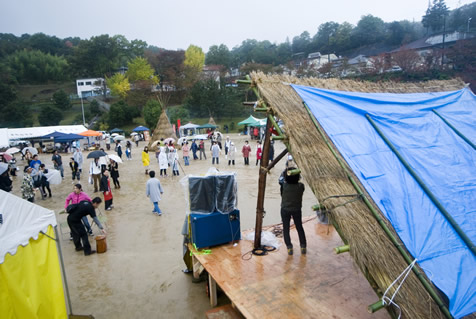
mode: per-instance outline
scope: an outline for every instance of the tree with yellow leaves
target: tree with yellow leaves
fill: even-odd
[[[201,72],[203,68],[205,61],[205,55],[200,47],[191,44],[185,52],[184,68],[185,74],[185,85],[189,87],[193,86],[194,83],[198,80],[198,76]]]
[[[157,85],[159,82],[158,76],[154,75],[154,70],[150,65],[147,60],[141,57],[137,57],[128,63],[128,67],[127,76],[128,80],[135,85],[146,86]]]
[[[120,73],[115,73],[114,75],[109,78],[106,77],[106,83],[108,87],[113,95],[119,96],[124,99],[127,95],[127,94],[130,90],[130,84],[128,78],[124,75]]]

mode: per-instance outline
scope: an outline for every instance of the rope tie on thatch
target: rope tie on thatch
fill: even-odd
[[[333,198],[351,197],[355,197],[341,204],[339,204],[330,208],[326,206],[324,206],[328,212],[330,212],[335,209],[339,207],[341,207],[353,202],[357,201],[363,198],[364,195],[362,194],[345,194],[341,195],[332,195],[325,198],[321,201],[321,205],[322,204],[327,200]]]
[[[397,307],[399,311],[399,315],[398,318],[400,319],[401,315],[401,308],[393,301],[396,295],[403,284],[410,273],[413,267],[415,266],[417,259],[415,259],[411,264],[407,266],[403,272],[397,277],[391,285],[387,288],[382,297],[382,302],[384,306],[392,304]],[[394,286],[400,279],[403,275],[403,278],[393,294],[391,298],[387,297],[387,293],[389,292],[390,288]]]

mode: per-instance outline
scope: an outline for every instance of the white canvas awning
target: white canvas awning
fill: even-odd
[[[20,128],[8,129],[8,134],[9,140],[19,140],[24,139],[35,138],[39,137],[55,132],[55,131],[63,133],[71,133],[78,134],[88,130],[82,125],[64,125],[60,126],[50,126],[36,127]]]
[[[39,232],[46,232],[49,225],[56,226],[57,223],[54,211],[47,209],[4,191],[0,190],[0,214],[2,214],[2,222],[0,225],[0,264],[2,264],[7,253],[14,255],[20,245],[25,246],[29,243],[30,238],[38,239]]]
[[[0,148],[9,147],[8,129],[7,128],[4,128],[0,129]]]

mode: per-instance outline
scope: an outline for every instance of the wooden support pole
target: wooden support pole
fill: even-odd
[[[288,152],[288,151],[289,150],[285,149],[267,166],[266,170],[268,171],[272,169]]]
[[[266,185],[267,171],[268,162],[269,156],[270,143],[271,131],[271,122],[267,121],[264,141],[263,146],[263,150],[262,157],[260,165],[259,180],[257,201],[256,216],[255,231],[254,248],[258,248],[261,247],[261,236],[262,228],[264,213],[264,202]]]

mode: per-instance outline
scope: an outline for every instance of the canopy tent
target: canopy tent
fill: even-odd
[[[56,131],[53,132],[40,137],[42,139],[49,139],[61,137],[67,136],[68,134]]]
[[[115,128],[111,130],[110,129],[109,133],[119,133],[124,132],[124,130],[117,128]]]
[[[180,137],[188,135],[190,135],[190,134],[186,134],[187,132],[191,132],[191,136],[192,135],[195,135],[196,131],[196,129],[200,126],[196,124],[194,124],[190,122],[191,123],[189,123],[185,125],[180,126],[179,131],[179,133]]]
[[[86,138],[86,136],[78,135],[80,134],[76,134],[70,133],[72,134],[67,134],[63,136],[57,137],[53,140],[56,142],[62,143],[67,142],[69,142]]]
[[[102,134],[103,133],[96,131],[92,130],[88,130],[80,133],[78,134],[86,137],[101,136]]]
[[[267,119],[260,119],[256,118],[251,115],[248,118],[238,123],[237,125],[243,125],[255,127],[266,126],[266,123]]]
[[[136,132],[149,131],[149,128],[143,126],[139,126],[135,128],[134,127],[133,132]]]
[[[203,125],[201,125],[195,128],[200,129],[209,129],[207,128],[213,129],[217,128],[217,126],[209,123]]]
[[[258,119],[254,117],[251,114],[248,118],[236,124],[239,125],[248,125],[257,124],[255,123],[259,120]]]
[[[55,238],[56,217],[53,211],[43,208],[4,191],[0,191],[0,210],[3,221],[0,225],[0,307],[3,318],[67,318],[67,314],[59,261]]]
[[[335,91],[302,86],[292,85],[327,134],[386,218],[390,221],[400,238],[422,269],[432,281],[449,298],[449,310],[454,317],[460,318],[476,311],[476,257],[473,249],[476,238],[476,230],[474,222],[476,197],[476,155],[475,149],[476,137],[476,96],[468,89],[446,92],[400,94],[382,93],[362,93]]]

